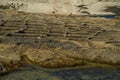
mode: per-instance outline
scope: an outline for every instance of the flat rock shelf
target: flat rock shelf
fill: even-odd
[[[107,78],[105,77],[101,77],[100,79],[106,80],[113,80],[113,78],[115,78],[115,80],[119,79],[120,57],[120,22],[120,17],[118,16],[111,18],[92,17],[86,16],[75,16],[71,15],[67,16],[61,15],[57,15],[53,14],[53,15],[48,14],[36,13],[30,13],[20,12],[8,10],[1,10],[0,17],[0,69],[0,73],[2,80],[11,80],[12,76],[16,79],[19,80],[25,80],[27,79],[16,78],[13,76],[18,74],[20,76],[26,73],[26,75],[30,71],[31,73],[23,77],[28,77],[33,74],[36,75],[36,78],[33,77],[27,80],[41,80],[43,75],[37,75],[42,72],[40,68],[49,68],[51,69],[73,67],[80,66],[78,67],[86,66],[86,67],[94,65],[95,68],[86,68],[85,71],[93,71],[91,72],[97,71],[95,73],[96,76],[100,76],[104,75],[104,71],[110,75],[112,75],[116,77],[111,77],[106,74]],[[83,80],[100,80],[96,77],[92,78],[90,74],[86,75],[86,79],[84,79],[84,75],[82,79],[82,75],[84,73],[84,69],[78,69],[79,73],[74,69],[68,69],[68,73],[63,73],[59,71],[58,72],[54,71],[49,73],[48,75],[44,74],[42,74],[47,76],[48,77],[43,79],[48,80],[50,79],[46,79],[51,75],[55,76],[57,77],[51,77],[50,80],[52,80],[56,79],[60,76],[60,80],[62,80],[63,76],[65,78],[63,80],[68,79],[67,75],[70,75],[69,72],[71,73],[75,71],[77,77],[77,73],[81,76],[80,78],[78,78],[73,75],[73,79],[76,80],[80,79]],[[33,69],[33,67],[30,67],[30,70],[20,68],[25,67],[23,66],[28,65],[32,64],[39,66],[40,67],[38,68]],[[101,69],[96,69],[97,67],[112,68],[115,70],[110,70],[112,74],[108,73],[110,72],[102,68],[100,73],[102,74],[98,75],[97,74],[100,70]],[[60,74],[63,74],[67,76],[65,77]],[[41,79],[37,78],[39,76],[41,77]],[[63,72],[67,70],[63,69]],[[34,72],[38,70],[38,72],[34,73]],[[116,70],[115,69],[118,69],[118,71]]]

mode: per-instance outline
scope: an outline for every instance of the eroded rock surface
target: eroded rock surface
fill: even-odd
[[[1,11],[4,14],[0,14],[0,16],[2,16],[1,20],[0,20],[3,25],[0,26],[0,62],[2,63],[1,67],[3,67],[8,71],[21,66],[22,63],[22,65],[27,64],[29,64],[28,61],[35,64],[39,65],[43,67],[53,67],[51,68],[57,67],[78,66],[85,65],[87,60],[89,62],[102,63],[100,64],[120,65],[120,36],[119,38],[120,32],[120,28],[119,24],[120,18],[118,17],[111,19],[97,17],[97,18],[85,16],[68,16],[54,15],[40,14],[36,14],[20,12],[16,12],[12,11],[12,12],[8,17],[7,12],[7,11]],[[10,10],[8,10],[8,12],[10,12]]]
[[[0,7],[4,9],[12,9],[20,11],[35,13],[41,13],[54,14],[58,14],[69,15],[73,14],[78,15],[113,15],[120,14],[120,0],[1,0],[0,3]]]

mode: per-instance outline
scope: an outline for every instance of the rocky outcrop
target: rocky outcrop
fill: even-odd
[[[1,9],[1,15],[0,13],[1,18],[0,23],[1,23],[0,28],[0,62],[1,70],[5,71],[6,70],[8,71],[12,69],[17,68],[24,64],[28,64],[30,63],[26,61],[30,61],[32,63],[37,64],[43,67],[61,67],[74,66],[78,66],[85,65],[86,61],[91,62],[105,64],[109,64],[120,65],[120,36],[119,38],[120,33],[119,24],[119,20],[120,18],[118,17],[112,19],[100,18],[101,17],[96,18],[84,16],[67,16],[57,15],[39,14],[35,14],[20,12],[19,12],[7,10],[2,11]],[[12,14],[7,14],[10,13]]]
[[[119,66],[120,64],[120,36],[119,38],[120,32],[119,24],[120,18],[116,17],[112,19],[101,18],[99,17],[95,18],[86,16],[68,16],[58,15],[38,14],[26,13],[7,10],[2,11],[1,9],[1,15],[0,13],[1,18],[0,23],[1,23],[0,28],[0,62],[1,74],[14,69],[17,69],[25,64],[36,64],[43,67],[51,67],[49,68],[61,67],[76,66],[87,65],[86,61],[87,62],[91,62],[95,64],[98,63],[102,64],[115,65]],[[10,14],[8,16],[8,13],[12,13]]]
[[[119,60],[120,54],[119,55],[120,51],[120,48],[113,46],[109,44],[107,44],[100,42],[87,42],[85,41],[86,44],[84,46],[89,46],[87,47],[82,47],[77,49],[79,50],[75,50],[75,48],[74,48],[71,50],[65,50],[60,48],[58,49],[32,49],[28,50],[25,54],[28,59],[34,63],[36,63],[40,65],[40,66],[47,67],[62,67],[71,66],[84,65],[85,63],[85,61],[95,62],[104,64],[119,65],[120,59]],[[79,42],[81,43],[77,43],[80,45],[76,45],[76,47],[83,44],[80,44],[83,42]],[[68,43],[67,45],[69,45]]]
[[[41,13],[54,14],[52,13],[57,14],[62,14],[67,15],[71,14],[80,15],[111,15],[120,14],[120,10],[119,12],[120,6],[120,1],[118,0],[90,0],[92,1],[88,0],[59,0],[61,1],[55,0],[1,0],[0,3],[1,3],[1,7],[5,8],[9,8],[21,11],[36,13]]]

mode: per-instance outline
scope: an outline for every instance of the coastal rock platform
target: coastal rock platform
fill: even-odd
[[[98,63],[102,65],[102,64],[106,64],[112,66],[119,66],[120,64],[120,22],[120,17],[110,18],[93,17],[85,16],[74,16],[54,15],[33,13],[28,13],[5,10],[3,12],[1,9],[0,18],[0,67],[1,69],[0,74],[2,74],[18,68],[24,65],[29,64],[33,64],[38,65],[42,67],[53,68],[65,67],[80,66],[86,65],[90,62],[96,64]],[[12,13],[10,14],[8,16],[8,13]]]

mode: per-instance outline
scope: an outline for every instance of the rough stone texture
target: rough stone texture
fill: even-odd
[[[22,59],[22,54],[25,49],[22,45],[18,47],[16,45],[12,44],[0,44],[0,70],[1,68],[0,74],[2,74],[10,71],[11,70],[16,69],[21,66],[23,65],[21,64],[25,64],[24,63]]]
[[[38,50],[34,49],[36,50],[29,50],[25,53],[28,59],[29,59],[34,63],[36,63],[40,65],[41,66],[46,67],[50,67],[54,68],[59,67],[66,67],[70,66],[83,65],[83,63],[81,59],[82,59],[82,56],[79,55],[75,53],[72,53],[68,52],[71,54],[69,54],[65,51],[60,51],[62,52],[58,51],[60,52],[56,51],[52,51],[37,49]],[[77,59],[79,60],[76,60]]]
[[[120,18],[118,17],[111,19],[96,17],[95,19],[94,17],[82,16],[65,16],[57,15],[37,14],[33,14],[29,13],[19,12],[12,11],[12,13],[8,15],[7,16],[8,11],[10,13],[10,10],[2,11],[1,9],[1,13],[0,16],[2,16],[1,20],[0,20],[2,24],[0,27],[0,61],[2,65],[0,65],[2,67],[3,67],[9,71],[9,70],[20,67],[22,63],[23,64],[28,64],[27,60],[28,61],[32,63],[37,64],[44,67],[60,67],[75,66],[79,66],[87,64],[85,63],[86,61],[104,64],[109,64],[120,65],[120,36],[119,38],[120,32],[120,22],[119,24]]]
[[[3,9],[9,8],[21,11],[36,13],[42,13],[53,14],[51,13],[57,14],[72,15],[70,14],[81,15],[107,15],[116,14],[120,14],[120,10],[119,12],[120,6],[120,0],[1,0],[0,3],[1,3],[1,7],[5,8]]]

